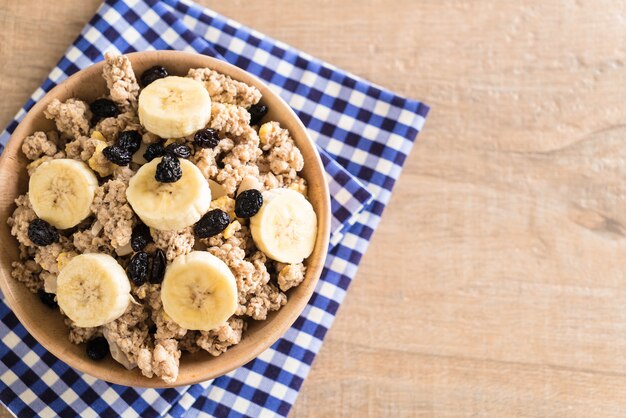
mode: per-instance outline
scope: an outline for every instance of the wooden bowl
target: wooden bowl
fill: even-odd
[[[168,387],[193,384],[220,376],[251,361],[283,335],[300,314],[311,297],[324,265],[329,240],[330,222],[330,199],[324,170],[316,148],[298,117],[284,101],[256,77],[228,63],[202,55],[175,51],[153,51],[127,54],[137,75],[154,65],[163,65],[174,75],[186,75],[189,68],[208,67],[258,88],[263,94],[262,102],[270,108],[266,120],[275,120],[288,129],[303,154],[305,165],[301,174],[309,183],[309,198],[318,216],[318,233],[314,252],[307,260],[307,274],[301,285],[287,292],[289,302],[278,311],[270,313],[265,321],[251,320],[241,342],[216,358],[204,351],[192,354],[186,353],[181,357],[179,377],[174,384],[167,384],[157,377],[145,378],[137,368],[130,371],[109,357],[97,363],[87,358],[84,345],[74,345],[67,340],[68,331],[60,314],[52,311],[40,302],[37,296],[27,290],[25,286],[11,277],[11,263],[18,259],[18,245],[5,221],[15,211],[14,199],[27,191],[28,179],[26,168],[28,161],[21,151],[22,139],[36,131],[46,131],[54,128],[54,123],[44,117],[43,111],[53,99],[64,100],[75,97],[89,102],[107,93],[106,84],[101,75],[103,66],[101,62],[77,73],[53,89],[30,110],[13,134],[0,159],[0,236],[3,249],[0,253],[0,286],[9,305],[24,326],[37,341],[58,358],[76,369],[106,381],[128,386],[145,387]]]

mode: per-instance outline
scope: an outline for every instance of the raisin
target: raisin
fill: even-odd
[[[161,66],[154,66],[143,72],[140,78],[141,82],[144,87],[150,84],[156,80],[167,77],[169,74],[165,68]]]
[[[225,158],[225,154],[219,154],[215,157],[216,165],[219,169],[223,169],[225,166],[223,159]]]
[[[263,203],[263,197],[260,191],[255,189],[250,189],[242,192],[236,197],[235,208],[235,213],[237,217],[244,218],[249,218],[253,216],[260,210]]]
[[[90,109],[96,119],[106,118],[111,117],[115,117],[120,113],[119,109],[115,103],[108,99],[102,98],[94,101],[90,104]]]
[[[230,221],[229,215],[225,212],[219,209],[214,209],[205,214],[194,226],[194,232],[197,237],[202,238],[207,238],[218,234],[224,230],[229,225]]]
[[[166,264],[166,259],[165,254],[162,249],[157,249],[153,255],[152,268],[150,279],[150,283],[155,284],[160,284],[163,280]]]
[[[162,144],[160,143],[154,143],[149,145],[143,155],[144,159],[149,162],[153,160],[154,158],[161,157],[165,154],[165,150]]]
[[[158,164],[156,168],[155,179],[162,183],[172,183],[178,181],[182,176],[182,171],[179,160],[175,157],[169,154],[165,154],[162,159]]]
[[[259,123],[267,113],[268,111],[268,107],[264,105],[258,104],[256,104],[251,106],[247,109],[250,114],[250,125],[255,125]]]
[[[179,143],[173,143],[169,145],[165,148],[166,152],[174,156],[181,158],[187,158],[191,155],[191,151],[189,147],[186,145]]]
[[[105,337],[100,336],[93,339],[87,342],[86,349],[86,353],[89,358],[93,360],[102,360],[109,352],[109,347],[108,342]]]
[[[152,239],[149,227],[142,223],[135,225],[132,231],[131,240],[131,248],[136,252],[143,250],[150,241],[151,243]]]
[[[134,130],[124,131],[119,134],[117,142],[117,145],[122,148],[128,150],[133,155],[139,148],[141,144],[142,136],[138,131]]]
[[[142,285],[147,280],[149,271],[149,261],[147,252],[140,251],[135,254],[131,259],[127,271],[128,276],[135,285],[138,286]]]
[[[194,136],[194,140],[197,145],[202,148],[215,148],[218,144],[220,140],[217,131],[211,128],[205,128],[207,129],[202,129],[196,132]]]
[[[154,324],[152,324],[149,328],[148,332],[150,333],[148,334],[155,334],[157,331],[157,326]]]
[[[57,230],[51,225],[47,222],[41,219],[35,219],[29,224],[28,231],[28,238],[35,244],[39,246],[46,246],[58,242],[59,238],[59,234]]]
[[[38,290],[38,295],[41,302],[50,308],[54,308],[58,306],[56,301],[55,300],[55,294],[46,292],[42,289]]]
[[[132,155],[130,151],[117,145],[112,145],[114,146],[109,146],[103,149],[102,153],[107,159],[117,165],[121,166],[125,166],[129,164],[132,159]]]

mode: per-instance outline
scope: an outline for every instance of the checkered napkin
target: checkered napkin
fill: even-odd
[[[226,60],[256,75],[270,85],[296,112],[317,144],[329,179],[333,215],[331,244],[324,271],[314,294],[302,314],[284,336],[255,360],[227,375],[205,383],[169,389],[139,389],[110,384],[74,370],[50,354],[29,335],[4,303],[0,300],[0,400],[17,416],[194,416],[210,414],[216,416],[286,416],[321,345],[375,229],[415,138],[423,125],[428,109],[424,104],[398,96],[191,2],[174,0],[106,0],[41,86],[0,136],[1,148],[27,110],[50,89],[71,74],[101,60],[104,52],[114,50],[124,53],[152,49],[172,49],[197,52]]]

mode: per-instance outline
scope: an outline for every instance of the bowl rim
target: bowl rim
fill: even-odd
[[[306,285],[306,292],[303,297],[289,299],[281,311],[289,306],[288,315],[276,326],[263,329],[265,334],[252,349],[240,355],[238,361],[228,361],[220,368],[207,367],[195,377],[183,378],[169,384],[156,377],[142,379],[139,385],[134,382],[130,385],[127,380],[106,374],[106,369],[93,362],[79,361],[72,357],[66,357],[66,351],[56,338],[38,328],[34,328],[28,320],[27,308],[21,305],[9,286],[8,280],[14,280],[8,273],[6,265],[0,268],[0,289],[4,295],[5,301],[21,323],[39,344],[69,366],[89,375],[108,382],[132,387],[153,388],[170,388],[200,383],[223,375],[251,361],[273,345],[293,324],[300,315],[311,298],[323,270],[329,246],[331,211],[329,187],[319,152],[302,122],[290,106],[262,80],[246,71],[225,61],[197,53],[168,50],[134,52],[125,54],[131,61],[144,60],[157,63],[161,57],[167,57],[190,61],[201,59],[206,67],[258,88],[264,97],[270,95],[281,104],[286,115],[280,119],[293,119],[295,130],[290,128],[291,136],[304,139],[312,148],[314,158],[306,161],[309,165],[313,164],[322,175],[319,180],[324,191],[321,195],[318,217],[318,235],[314,251],[310,257],[317,256],[319,261],[307,267],[307,274],[311,275]],[[101,74],[104,63],[102,60],[71,75],[41,97],[24,116],[12,134],[0,158],[0,173],[7,172],[7,160],[15,158],[15,152],[20,152],[22,139],[33,132],[23,133],[21,127],[43,112],[47,99],[76,83],[79,78],[92,76],[96,73]],[[18,149],[9,156],[9,150]],[[187,68],[202,68],[194,65]]]

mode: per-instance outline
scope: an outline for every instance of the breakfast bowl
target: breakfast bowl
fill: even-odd
[[[203,350],[193,353],[182,353],[177,378],[172,382],[146,377],[136,368],[129,370],[109,356],[97,361],[86,356],[84,344],[72,344],[67,337],[68,329],[58,309],[54,311],[40,302],[38,296],[11,276],[12,264],[20,258],[18,244],[6,222],[15,210],[15,199],[29,190],[28,160],[22,151],[23,139],[35,132],[53,130],[56,124],[44,115],[44,111],[55,99],[63,102],[74,97],[89,103],[108,94],[107,84],[102,77],[104,62],[97,63],[73,75],[50,91],[28,112],[15,130],[0,159],[0,239],[4,248],[0,255],[0,287],[6,301],[21,323],[35,339],[51,353],[75,369],[109,382],[134,387],[170,387],[193,384],[218,377],[249,362],[269,347],[285,333],[300,314],[312,295],[323,268],[329,241],[330,227],[330,198],[324,170],[315,145],[309,137],[302,123],[290,107],[275,93],[256,77],[226,62],[202,55],[175,51],[151,51],[126,54],[137,75],[155,66],[163,66],[174,76],[184,76],[192,68],[208,68],[254,87],[262,94],[261,103],[269,109],[264,119],[278,122],[281,127],[288,130],[304,160],[304,167],[299,174],[307,183],[307,197],[317,216],[317,231],[312,252],[304,261],[306,268],[303,281],[297,286],[285,291],[288,301],[278,310],[269,312],[265,320],[249,319],[241,341],[220,355],[214,356]]]

